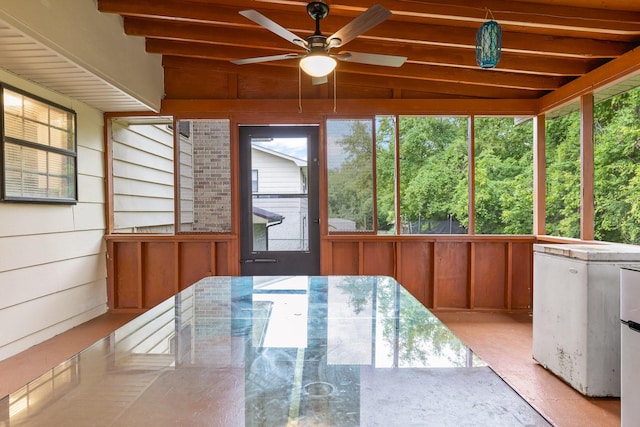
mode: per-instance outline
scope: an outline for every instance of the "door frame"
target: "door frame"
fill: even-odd
[[[319,159],[321,128],[319,124],[294,125],[249,125],[237,124],[238,138],[239,192],[240,198],[239,213],[240,275],[320,275],[320,176]],[[307,223],[309,238],[308,251],[253,251],[253,228],[252,215],[246,211],[252,206],[251,169],[251,138],[279,138],[307,137],[307,186],[308,214]]]

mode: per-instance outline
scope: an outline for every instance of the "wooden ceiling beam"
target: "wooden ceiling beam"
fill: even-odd
[[[235,39],[234,31],[219,31],[214,34],[210,34],[209,42],[188,42],[178,40],[147,38],[147,51],[151,53],[164,54],[174,54],[179,51],[185,55],[204,58],[230,60],[261,56],[267,56],[301,51],[288,48],[256,49],[243,46],[232,46]],[[475,50],[452,47],[420,46],[407,46],[400,49],[394,44],[355,40],[349,45],[350,51],[365,52],[372,52],[391,55],[403,54],[410,58],[409,63],[429,65],[449,66],[474,70],[478,68],[475,59]],[[552,76],[576,76],[584,74],[594,67],[597,60],[546,58],[541,58],[509,53],[504,53],[497,71],[517,72],[528,74],[540,74]]]
[[[253,47],[279,49],[283,52],[294,52],[302,50],[285,40],[259,28],[232,29],[213,25],[168,21],[159,22],[154,20],[125,17],[124,22],[125,33],[132,36],[186,40]],[[558,46],[563,46],[562,42],[556,41],[554,54],[547,58],[540,52],[532,53],[536,47],[533,41],[524,41],[518,45],[518,51],[503,48],[503,57],[521,58],[520,65],[505,63],[500,66],[510,69],[527,71],[528,67],[543,74],[560,75],[574,75],[583,74],[584,66],[590,66],[589,61],[600,61],[598,55],[593,55],[583,46],[573,39],[564,39],[564,45],[571,44],[570,48],[564,50],[574,56],[564,58],[557,55]],[[389,39],[382,40],[360,37],[344,47],[352,51],[383,53],[393,55],[404,54],[411,60],[426,62],[447,62],[443,61],[425,59],[433,49],[444,48],[461,52],[467,50],[468,64],[475,60],[475,44],[462,45],[455,43],[426,43],[417,44],[404,41],[397,42]],[[607,53],[616,56],[626,51],[617,43],[614,52],[611,48]]]
[[[561,88],[540,98],[540,112],[547,112],[571,102],[574,102],[579,97],[583,95],[613,84],[630,76],[640,73],[640,46],[617,59],[611,61],[583,76],[574,80]]]
[[[531,99],[540,97],[545,92],[495,87],[486,87],[475,85],[469,85],[459,82],[451,83],[395,77],[369,75],[365,76],[361,73],[353,73],[341,69],[337,74],[337,80],[338,86],[345,84],[366,87],[389,87],[395,90],[407,90],[437,93],[443,96],[468,97],[503,99]],[[253,64],[246,67],[238,67],[225,61],[205,60],[198,58],[191,58],[175,56],[164,56],[163,65],[168,68],[196,68],[210,70],[212,74],[221,72],[231,74],[246,75],[278,80],[288,80],[295,83],[298,78],[296,67],[292,65],[288,66],[282,65],[278,67],[260,64]],[[303,81],[309,79],[306,75],[301,74]]]
[[[509,116],[528,116],[535,115],[537,105],[535,100],[516,100],[422,99],[338,99],[336,113],[327,113],[333,110],[333,100],[327,99],[302,99],[302,112],[300,112],[297,99],[283,100],[279,99],[232,100],[226,99],[163,99],[161,109],[161,114],[170,114],[186,118],[191,117],[209,116],[215,114],[227,116],[231,114],[238,114],[258,117],[267,114],[291,114],[295,116],[302,114],[320,114],[324,115],[347,114],[356,114],[377,115],[388,114],[411,115],[422,114],[451,116],[475,114],[482,115]]]
[[[555,37],[550,33],[545,35],[503,32],[503,52],[531,53],[580,58],[612,58],[621,55],[631,47],[629,43],[565,37]],[[419,44],[475,48],[475,38],[476,28],[467,28],[425,25],[408,22],[386,21],[358,38],[380,41],[387,41],[405,44]],[[287,43],[282,39],[227,8],[208,8],[205,12],[200,8],[189,8],[188,13],[183,6],[179,8],[180,1],[168,0],[176,4],[160,2],[162,8],[144,0],[140,3],[131,1],[123,14],[127,16],[151,16],[154,12],[168,16],[173,12],[179,16],[190,15],[188,22],[196,34],[211,30],[205,22],[211,25],[222,25],[227,29],[237,27],[243,30],[250,28],[259,29],[264,35],[265,42],[272,38]],[[285,12],[269,17],[299,36],[306,37],[314,31],[313,23],[310,19],[301,20],[299,14]],[[180,25],[180,20],[136,21],[129,19],[125,29],[129,35],[145,36],[144,31],[153,31],[153,26],[162,27]],[[323,22],[323,31],[330,35],[351,20],[334,20]]]
[[[486,21],[488,9],[501,25],[529,28],[538,28],[574,32],[576,37],[591,37],[609,39],[617,34],[626,37],[640,35],[640,12],[633,12],[608,8],[563,6],[548,4],[542,11],[540,5],[534,3],[506,0],[486,0],[480,5],[473,5],[467,0],[431,0],[427,2],[408,2],[401,0],[386,0],[384,4],[397,18],[406,21],[441,20],[445,24],[452,21],[467,23],[474,27]],[[247,0],[223,0],[216,3],[243,8],[253,8],[257,10],[284,10],[305,11],[308,1],[274,0],[257,1]],[[330,15],[344,16],[352,18],[358,15],[371,6],[371,0],[344,0],[330,2]]]
[[[518,94],[527,99],[533,95],[525,96],[529,91],[539,95],[543,92],[552,90],[562,85],[555,80],[545,85],[541,84],[528,76],[519,76],[515,80],[512,75],[506,76],[508,81],[493,73],[495,77],[488,79],[484,76],[486,70],[480,70],[476,72],[468,71],[463,72],[444,68],[437,73],[431,70],[411,69],[407,72],[395,74],[389,73],[388,67],[372,66],[340,62],[336,70],[338,74],[349,73],[359,76],[364,85],[368,85],[367,80],[373,76],[380,78],[379,83],[386,79],[402,79],[411,80],[414,88],[436,83],[455,85],[461,85],[457,90],[446,92],[454,94],[462,94],[465,89],[467,93],[474,87],[482,88],[475,96],[495,98],[499,91],[503,89],[511,94]],[[270,69],[274,73],[273,78],[297,80],[297,63],[293,61],[281,61],[265,64],[251,64],[239,66],[223,61],[167,55],[162,58],[164,67],[185,68],[193,67],[200,68],[210,68],[217,71],[262,75]]]

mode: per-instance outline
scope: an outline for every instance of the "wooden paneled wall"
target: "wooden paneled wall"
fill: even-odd
[[[112,235],[107,237],[108,301],[110,312],[142,312],[154,306],[206,276],[239,275],[237,240],[234,236],[222,235],[190,236],[148,235]]]
[[[532,290],[533,236],[436,236],[432,235],[410,236],[351,236],[330,236],[325,239],[323,247],[322,274],[367,275],[386,275],[394,277],[428,308],[518,311],[530,311],[532,307]]]
[[[479,236],[461,235],[451,236],[431,235],[409,236],[333,235],[323,237],[321,251],[321,271],[323,275],[387,275],[395,278],[428,308],[506,311],[532,311],[532,291],[533,236]],[[108,287],[109,307],[112,312],[141,312],[157,304],[205,276],[240,274],[237,237],[230,235],[188,235],[172,236],[112,235],[106,237],[108,256]]]

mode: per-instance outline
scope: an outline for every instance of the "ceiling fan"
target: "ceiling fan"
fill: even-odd
[[[314,83],[321,83],[326,82],[326,76],[336,67],[336,60],[347,61],[364,64],[399,67],[406,61],[407,57],[389,55],[353,52],[344,52],[334,53],[330,50],[344,45],[358,36],[389,18],[393,14],[380,4],[375,4],[360,15],[330,36],[323,35],[320,30],[320,21],[329,14],[329,6],[323,1],[314,1],[307,4],[307,12],[315,21],[315,33],[303,39],[255,10],[246,10],[238,12],[242,15],[290,42],[305,49],[306,53],[293,53],[244,59],[232,60],[231,62],[239,65],[272,61],[292,59],[300,59],[300,68],[314,78]]]

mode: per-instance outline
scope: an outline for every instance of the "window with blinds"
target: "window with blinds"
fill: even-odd
[[[77,199],[77,155],[76,132],[76,112],[8,86],[0,85],[2,96],[2,199],[8,201],[50,202],[59,203],[75,203]]]

